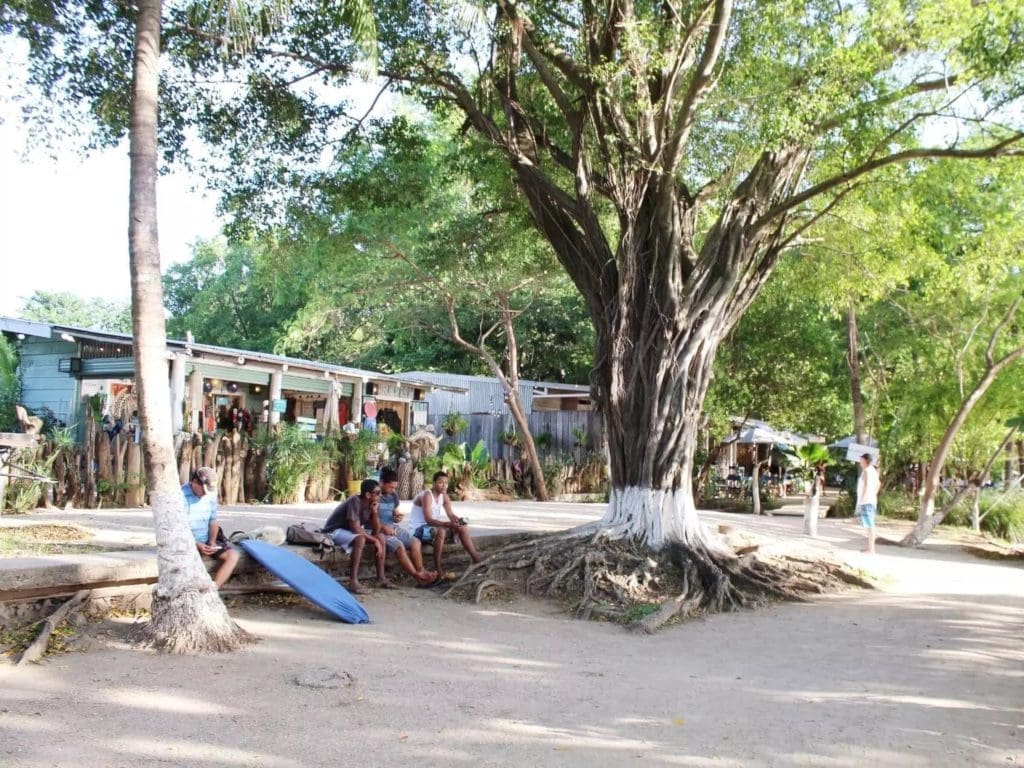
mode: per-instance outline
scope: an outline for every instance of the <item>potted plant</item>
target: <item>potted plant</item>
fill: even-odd
[[[456,411],[447,415],[442,422],[442,428],[449,437],[454,437],[462,432],[468,427],[469,422],[460,412]]]
[[[342,437],[339,442],[340,455],[345,459],[344,479],[347,486],[347,490],[350,495],[358,494],[360,485],[366,474],[367,459],[371,451],[375,449],[379,441],[378,435],[374,432],[360,429],[354,424],[345,425]]]
[[[511,447],[518,447],[520,444],[520,438],[518,432],[514,429],[508,429],[499,434],[499,438],[501,442]]]

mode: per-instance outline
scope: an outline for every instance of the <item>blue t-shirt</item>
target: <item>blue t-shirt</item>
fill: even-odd
[[[216,520],[217,505],[215,492],[208,492],[201,498],[197,497],[191,487],[191,483],[181,486],[186,506],[187,517],[193,536],[198,543],[208,544],[210,524],[212,520]]]
[[[394,492],[390,494],[382,494],[379,501],[378,516],[382,525],[395,525],[394,514],[394,510],[399,507],[400,502],[398,494]]]

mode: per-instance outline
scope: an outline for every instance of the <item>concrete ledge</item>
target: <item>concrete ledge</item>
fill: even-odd
[[[0,602],[32,599],[66,593],[70,594],[80,590],[155,583],[158,576],[155,552],[151,549],[127,552],[94,553],[0,560]],[[331,572],[348,570],[348,556],[340,551],[322,557],[310,547],[286,546],[289,550]],[[513,533],[479,537],[475,540],[480,551],[485,553],[531,537],[536,534]],[[233,577],[244,577],[247,582],[259,582],[261,574],[270,579],[270,573],[243,552]],[[446,561],[464,566],[468,561],[460,545],[446,549]],[[205,561],[211,571],[216,567],[215,561]],[[372,568],[372,561],[364,559],[364,563]],[[388,570],[396,568],[392,563]]]

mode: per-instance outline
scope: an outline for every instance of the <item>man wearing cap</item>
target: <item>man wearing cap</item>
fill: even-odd
[[[220,528],[216,516],[217,509],[216,474],[212,468],[201,467],[191,474],[189,482],[182,487],[189,524],[201,555],[218,560],[220,564],[214,575],[214,582],[219,589],[230,577],[239,560],[238,552],[231,548],[224,538],[219,544]]]

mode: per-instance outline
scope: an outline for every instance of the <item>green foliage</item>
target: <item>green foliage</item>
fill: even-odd
[[[190,331],[198,342],[273,353],[286,324],[301,305],[295,293],[277,290],[283,276],[274,272],[272,262],[266,254],[267,245],[227,245],[223,240],[202,241],[193,246],[193,255],[190,261],[169,266],[163,280],[165,304],[170,314],[167,325],[168,336],[183,340]]]
[[[442,428],[450,437],[454,437],[466,430],[469,425],[469,421],[460,413],[456,411],[446,415],[442,423]]]
[[[518,431],[514,429],[509,429],[501,432],[499,436],[500,441],[505,444],[514,447],[520,446],[521,440]]]
[[[46,323],[132,334],[131,308],[129,302],[94,298],[84,299],[72,293],[49,292],[36,290],[31,296],[25,299],[19,312],[19,316],[25,319]]]
[[[982,531],[1015,544],[1024,543],[1024,490],[1017,489],[1006,491],[991,489],[984,489],[979,498],[979,510]],[[972,501],[969,497],[956,506],[944,519],[945,524],[968,527],[972,525]]]
[[[330,458],[329,449],[317,442],[310,439],[309,433],[304,432],[294,425],[284,424],[273,437],[268,450],[267,461],[268,482],[272,500],[277,503],[290,503],[304,500],[297,497],[297,491],[309,476],[322,470],[324,463],[329,464]]]
[[[44,496],[49,490],[50,484],[35,478],[52,479],[52,466],[57,457],[57,452],[52,453],[43,459],[38,448],[23,448],[13,452],[11,464],[17,466],[22,476],[10,478],[3,500],[8,512],[16,514],[24,514],[41,505]]]
[[[422,473],[423,477],[424,483],[430,484],[435,473],[442,470],[443,466],[443,462],[442,455],[434,455],[422,456],[417,462],[417,469]]]
[[[22,382],[21,373],[18,369],[18,356],[14,345],[9,342],[6,336],[0,333],[0,431],[12,432],[16,430],[18,422],[15,406],[20,403],[22,392]]]
[[[341,457],[346,461],[353,480],[361,480],[366,476],[368,460],[370,454],[382,440],[375,431],[361,429],[353,434],[343,433],[337,442]]]

